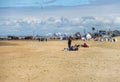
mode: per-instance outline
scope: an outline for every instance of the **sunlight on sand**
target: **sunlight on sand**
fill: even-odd
[[[90,46],[89,48],[85,48],[79,47],[79,51],[63,51],[63,49],[67,47],[67,41],[50,41],[46,42],[30,41],[0,41],[0,82],[120,82],[120,41],[120,37],[118,37],[118,42],[103,42],[87,41],[86,43]],[[83,41],[73,41],[72,45],[77,44],[82,44],[85,42]]]

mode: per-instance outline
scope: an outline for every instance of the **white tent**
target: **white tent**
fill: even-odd
[[[88,33],[86,36],[86,39],[89,40],[93,37]]]

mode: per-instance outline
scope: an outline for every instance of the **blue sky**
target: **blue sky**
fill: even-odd
[[[48,33],[60,32],[63,33],[74,33],[79,31],[79,32],[83,33],[83,31],[85,28],[87,32],[90,32],[91,31],[91,27],[96,27],[97,30],[102,29],[108,30],[109,29],[113,30],[116,29],[120,30],[120,1],[118,0],[68,0],[70,1],[66,0],[0,0],[0,35],[44,35]]]
[[[27,7],[31,6],[32,7],[39,7],[44,6],[42,7],[51,6],[73,6],[88,5],[101,5],[118,3],[120,2],[120,0],[0,0],[0,7]]]
[[[66,0],[0,0],[0,6],[3,7],[30,7],[28,6],[34,7],[38,7],[45,6],[43,7],[50,6],[75,6],[82,5],[86,5],[90,3],[89,0],[68,0],[70,1]]]

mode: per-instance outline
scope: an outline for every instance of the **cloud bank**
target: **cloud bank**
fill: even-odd
[[[97,0],[78,0],[74,1],[74,3],[78,1],[79,4],[79,1],[82,6],[77,6],[73,5],[69,7],[62,6],[58,6],[58,5],[59,4],[63,3],[58,0],[44,0],[44,4],[43,2],[42,5],[45,4],[48,6],[52,4],[57,4],[57,5],[57,6],[47,7],[44,8],[38,7],[0,7],[0,35],[40,35],[44,35],[48,33],[60,32],[63,33],[74,33],[80,31],[78,32],[84,33],[84,30],[86,30],[86,32],[90,32],[92,27],[95,27],[97,31],[98,30],[101,29],[105,30],[109,30],[109,29],[113,30],[115,29],[120,30],[120,9],[119,11],[120,5],[118,0],[110,0],[109,3],[108,0],[100,0],[102,1]],[[40,0],[31,0],[28,4],[34,3],[34,1],[36,1],[35,4],[42,4],[38,1]],[[73,0],[68,1],[70,2],[65,2],[66,4],[64,5],[69,5]],[[5,0],[1,0],[0,0],[1,4],[5,2]],[[25,0],[24,3],[26,4],[28,1],[29,0]],[[12,3],[8,0],[6,2],[8,1],[10,4]],[[22,3],[24,2],[21,0],[20,3]],[[14,1],[15,4],[17,0]],[[8,4],[7,2],[6,4],[6,5]],[[2,5],[6,6],[4,4]],[[83,3],[81,2],[83,1]],[[108,3],[107,5],[107,1]],[[64,0],[61,0],[62,1]]]
[[[109,30],[109,29],[113,30],[117,29],[117,30],[119,29],[120,31],[120,17],[96,17],[90,16],[92,17],[84,17],[76,18],[72,19],[63,17],[58,18],[56,17],[49,17],[43,20],[43,19],[41,20],[40,18],[32,17],[26,17],[21,19],[11,18],[12,17],[8,18],[1,18],[0,21],[0,29],[1,27],[0,33],[3,34],[24,35],[44,35],[48,33],[60,32],[61,33],[72,33],[79,32],[84,33],[84,30],[86,30],[86,32],[91,32],[91,28],[94,27],[97,29],[95,30],[101,30],[99,29],[105,30]]]

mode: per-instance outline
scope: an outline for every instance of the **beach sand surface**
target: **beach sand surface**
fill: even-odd
[[[117,37],[119,41],[115,42],[106,42],[88,41],[84,41],[91,47],[87,48],[79,47],[79,51],[64,51],[64,48],[67,48],[67,41],[49,41],[45,42],[33,41],[18,41],[20,40],[12,41],[0,41],[0,82],[120,82],[120,37]],[[72,45],[77,44],[82,44],[85,42],[83,41],[74,41],[73,40]]]

